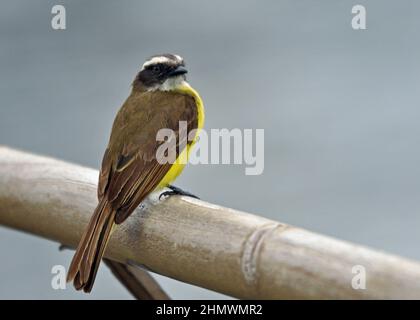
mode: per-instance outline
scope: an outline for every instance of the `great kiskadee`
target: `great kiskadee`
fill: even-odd
[[[146,61],[133,81],[131,93],[118,112],[114,121],[109,142],[103,157],[98,186],[98,204],[80,241],[68,271],[67,281],[73,281],[77,290],[91,291],[98,268],[114,226],[122,223],[151,192],[168,186],[183,170],[185,162],[177,161],[173,163],[158,161],[157,151],[162,142],[156,138],[160,129],[171,129],[176,135],[176,145],[185,147],[177,149],[177,159],[188,154],[195,140],[186,138],[179,134],[180,121],[186,122],[188,134],[194,129],[196,136],[203,125],[204,119],[203,103],[199,95],[186,81],[187,71],[182,57],[171,54],[154,55]],[[174,188],[173,193],[180,193],[179,189]]]

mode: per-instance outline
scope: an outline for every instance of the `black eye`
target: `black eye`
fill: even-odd
[[[151,68],[152,72],[156,73],[160,72],[161,68],[161,66],[159,65],[153,65]]]

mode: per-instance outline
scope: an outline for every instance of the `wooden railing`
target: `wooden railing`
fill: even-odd
[[[115,274],[122,273],[124,279],[126,270],[136,270],[136,265],[172,278],[239,298],[274,299],[314,298],[331,299],[420,298],[420,263],[321,235],[255,215],[234,210],[187,197],[170,197],[160,202],[154,193],[132,216],[113,233],[106,254]],[[0,146],[0,224],[58,242],[68,247],[75,247],[97,202],[96,195],[97,171],[77,165]],[[365,288],[354,286],[354,280],[357,275],[358,265],[366,276]],[[168,296],[157,291],[148,298],[164,298]],[[142,282],[144,271],[139,271],[137,279]],[[134,294],[139,298],[148,296],[144,293]],[[141,286],[132,290],[139,292],[143,290]]]

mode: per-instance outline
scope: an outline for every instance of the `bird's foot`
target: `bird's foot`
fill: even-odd
[[[163,197],[169,196],[178,195],[186,196],[198,199],[200,199],[199,197],[189,192],[183,190],[177,187],[172,185],[168,185],[167,188],[168,188],[172,191],[166,191],[160,194],[159,197],[159,201]]]

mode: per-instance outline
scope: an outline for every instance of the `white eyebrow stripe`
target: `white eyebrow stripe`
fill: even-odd
[[[143,64],[142,69],[143,69],[150,65],[155,64],[168,62],[172,61],[170,59],[164,56],[157,56],[159,57],[154,57],[151,59],[147,61]]]

